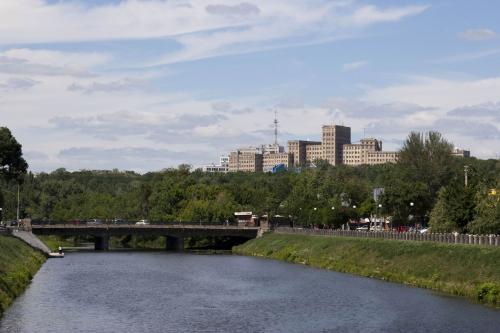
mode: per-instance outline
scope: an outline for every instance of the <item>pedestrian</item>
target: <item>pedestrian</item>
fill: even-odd
[[[63,254],[63,249],[60,245],[58,248],[59,254],[63,255],[61,254]]]

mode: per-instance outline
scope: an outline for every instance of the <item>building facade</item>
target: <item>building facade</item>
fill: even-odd
[[[343,145],[351,143],[351,129],[350,127],[335,125],[323,125],[322,128],[322,141],[321,145],[322,149],[322,159],[327,161],[330,164],[335,166],[341,164],[343,160]]]
[[[280,164],[284,164],[284,166],[288,169],[289,167],[294,165],[294,155],[290,153],[282,152],[280,153],[267,153],[263,154],[263,171],[267,172],[272,171],[272,170],[276,165]]]
[[[238,150],[231,152],[229,156],[228,172],[236,172],[240,171],[247,172],[254,172],[263,171],[263,155],[259,149],[251,149]]]
[[[343,154],[342,163],[348,165],[354,166],[366,164],[371,165],[389,163],[396,163],[399,154],[396,152],[386,152],[382,151],[382,141],[373,138],[361,139],[359,144],[347,144],[343,145]]]
[[[297,166],[305,166],[309,162],[314,161],[310,158],[317,156],[316,150],[321,147],[321,142],[317,141],[294,140],[290,140],[288,143],[288,152],[293,155],[294,165]],[[309,156],[307,153],[309,150]],[[312,148],[313,146],[317,149]]]
[[[457,148],[455,148],[452,152],[452,156],[461,157],[470,157],[470,152],[469,150],[465,150]]]

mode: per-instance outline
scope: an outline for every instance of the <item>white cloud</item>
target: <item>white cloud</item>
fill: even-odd
[[[334,39],[347,35],[356,30],[377,23],[396,22],[406,17],[421,14],[430,6],[398,6],[383,8],[370,5],[360,5],[350,0],[299,0],[295,1],[283,0],[256,0],[249,2],[236,2],[229,0],[192,0],[186,1],[174,0],[170,1],[154,0],[145,1],[129,0],[92,6],[86,6],[78,2],[62,2],[48,3],[42,0],[2,0],[0,4],[0,44],[95,41],[115,39],[142,39],[164,37],[172,38],[181,45],[181,50],[175,53],[167,54],[153,63],[160,64],[199,59],[219,55],[241,53],[289,45],[291,43],[310,43]]]
[[[473,41],[479,41],[495,39],[497,36],[496,32],[492,30],[484,28],[480,28],[482,29],[470,29],[459,33],[458,36],[463,39]]]
[[[406,6],[383,9],[378,8],[372,5],[368,5],[360,8],[356,10],[352,16],[347,19],[347,24],[354,24],[360,26],[364,26],[376,23],[385,22],[393,22],[398,21],[408,16],[412,16],[420,14],[427,10],[430,6],[426,5],[416,6]]]
[[[366,66],[368,63],[369,62],[362,60],[364,61],[357,61],[343,64],[342,69],[344,71],[353,71],[361,68]]]
[[[408,83],[398,84],[382,88],[375,88],[367,91],[365,98],[368,100],[380,102],[397,101],[426,106],[436,107],[450,110],[456,108],[466,105],[487,103],[500,100],[500,77],[494,77],[481,79],[459,80],[430,77],[416,76],[410,78]]]

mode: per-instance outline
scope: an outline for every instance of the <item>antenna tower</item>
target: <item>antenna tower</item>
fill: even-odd
[[[274,122],[274,144],[277,145],[278,145],[278,123],[277,114],[277,110],[275,110],[274,113],[275,113]]]

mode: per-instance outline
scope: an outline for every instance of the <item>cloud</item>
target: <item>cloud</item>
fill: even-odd
[[[378,8],[372,5],[366,5],[356,10],[351,17],[348,18],[348,23],[353,24],[360,26],[365,26],[376,23],[387,22],[395,22],[400,20],[406,17],[410,16],[419,15],[431,7],[427,5],[413,6],[406,6],[383,9]]]
[[[8,91],[15,90],[23,90],[28,89],[40,83],[39,81],[36,81],[29,78],[18,78],[12,77],[14,78],[10,78],[6,81],[4,83],[0,82],[0,90]]]
[[[219,112],[229,114],[240,114],[251,113],[255,111],[251,108],[249,107],[245,107],[239,108],[234,106],[234,105],[227,101],[221,100],[223,101],[217,101],[212,103],[212,109]]]
[[[498,127],[493,124],[482,121],[478,121],[469,119],[453,119],[448,117],[446,118],[442,118],[437,120],[434,124],[435,129],[441,132],[441,133],[452,134],[452,133],[458,135],[476,139],[487,139],[500,140],[500,131]]]
[[[438,59],[430,62],[433,63],[438,64],[447,63],[452,63],[463,62],[467,61],[476,60],[489,57],[500,53],[500,49],[491,49],[493,50],[488,50],[479,52],[462,54],[455,55]]]
[[[211,14],[216,15],[231,15],[238,16],[255,15],[259,15],[260,11],[259,7],[253,4],[244,2],[236,5],[228,5],[218,4],[210,5],[206,6],[206,11]]]
[[[477,118],[493,118],[500,122],[500,102],[491,102],[475,105],[468,105],[464,106],[448,111],[447,115],[451,116],[455,116],[468,118],[472,117]]]
[[[463,39],[471,41],[481,41],[495,39],[497,36],[496,32],[492,30],[484,28],[480,28],[482,29],[470,29],[459,33],[458,36]]]
[[[378,103],[398,101],[412,104],[428,106],[449,110],[467,105],[473,105],[492,102],[491,101],[500,101],[500,77],[494,77],[478,79],[452,79],[433,77],[416,76],[408,78],[408,82],[391,85],[387,87],[368,89],[362,99],[372,102]]]
[[[381,104],[367,102],[353,99],[349,99],[336,97],[327,100],[320,105],[332,114],[339,112],[348,117],[372,119],[387,118],[401,117],[425,111],[429,111],[434,108],[428,107],[424,107],[416,104],[399,102],[393,102]]]
[[[25,48],[23,49],[10,49],[6,51],[0,52],[0,73],[26,75],[51,76],[62,76],[91,77],[96,76],[90,70],[94,67],[104,64],[110,60],[110,56],[97,53],[85,53],[65,52],[46,50],[34,50]]]
[[[150,85],[147,80],[134,78],[126,78],[117,81],[103,82],[93,82],[89,84],[84,85],[76,83],[73,83],[67,87],[67,90],[76,92],[78,91],[82,92],[86,94],[92,94],[98,92],[104,92],[108,93],[113,92],[126,92],[136,90],[149,90],[153,88]]]
[[[143,112],[117,111],[119,112],[105,113],[87,117],[69,116],[59,116],[51,118],[48,122],[52,125],[53,130],[77,132],[84,135],[106,140],[116,140],[120,137],[129,136],[138,136],[147,137],[153,140],[167,142],[180,139],[193,140],[193,135],[195,127],[200,127],[213,125],[227,118],[219,114],[209,115],[189,114],[171,115],[169,116]]]
[[[203,151],[177,151],[169,149],[158,149],[147,147],[124,147],[112,148],[90,147],[71,147],[60,151],[56,157],[69,169],[72,170],[89,169],[93,170],[102,169],[110,169],[126,165],[128,170],[134,170],[140,172],[144,172],[154,170],[159,170],[180,164],[180,161],[189,161],[192,163],[200,163],[211,155]]]
[[[346,72],[356,70],[366,66],[369,63],[366,61],[355,61],[357,62],[353,62],[347,63],[342,66],[342,70]]]

